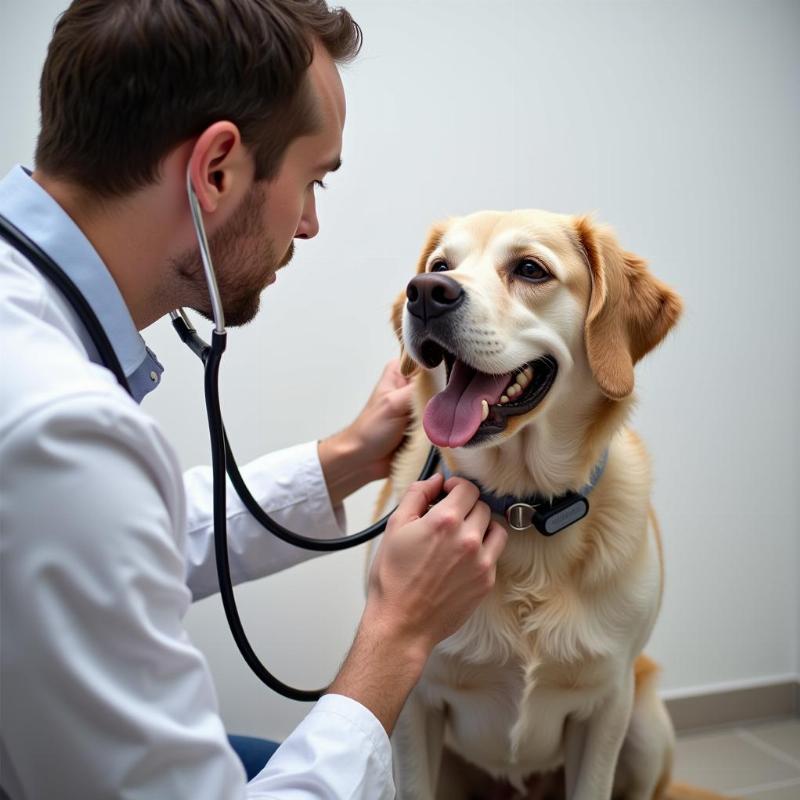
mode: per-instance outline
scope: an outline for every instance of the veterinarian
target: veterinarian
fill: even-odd
[[[346,11],[331,11],[319,0],[75,0],[56,25],[41,79],[41,128],[32,172],[18,165],[0,183],[0,214],[54,260],[74,281],[101,323],[132,391],[130,397],[101,363],[83,325],[63,296],[15,246],[0,238],[0,526],[2,634],[0,781],[5,797],[270,798],[391,798],[393,791],[388,735],[433,646],[458,628],[489,590],[506,536],[469,482],[437,476],[410,488],[390,521],[370,577],[366,606],[349,654],[328,691],[261,770],[268,748],[249,779],[224,731],[208,666],[181,623],[190,602],[216,591],[209,470],[201,467],[182,475],[168,437],[136,403],[161,383],[162,367],[137,332],[180,305],[212,313],[186,195],[187,170],[206,223],[227,323],[244,324],[257,313],[260,293],[291,260],[294,240],[316,236],[315,189],[339,163],[346,102],[336,64],[357,55],[361,32]],[[392,362],[352,425],[330,438],[265,456],[243,470],[262,507],[292,529],[320,537],[341,536],[343,498],[366,483],[384,477],[408,422],[410,387]],[[234,580],[250,580],[287,567],[309,556],[267,535],[232,495],[226,509]]]

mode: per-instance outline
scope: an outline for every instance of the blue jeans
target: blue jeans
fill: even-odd
[[[247,774],[247,780],[249,781],[262,770],[279,745],[277,742],[249,736],[229,735],[228,738],[231,745],[237,754],[243,765]]]

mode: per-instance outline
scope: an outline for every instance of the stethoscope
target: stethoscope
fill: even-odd
[[[245,661],[258,678],[269,687],[287,698],[302,701],[316,701],[326,690],[301,690],[285,684],[267,670],[254,651],[245,633],[236,605],[230,574],[227,539],[226,496],[226,471],[237,494],[247,509],[262,526],[281,540],[300,548],[317,551],[337,551],[361,545],[382,533],[393,511],[357,534],[331,539],[319,539],[298,534],[284,527],[267,514],[248,490],[234,458],[225,430],[220,407],[218,381],[221,359],[226,347],[227,334],[222,304],[199,203],[188,170],[186,185],[191,214],[210,297],[214,325],[210,345],[200,338],[182,307],[170,312],[172,324],[183,342],[200,358],[204,365],[204,390],[210,437],[213,478],[213,519],[217,573],[224,610],[235,641]],[[50,256],[0,214],[0,235],[40,270],[65,297],[88,332],[103,365],[113,373],[121,386],[131,395],[127,379],[105,331],[88,302],[74,283]],[[439,463],[439,452],[432,446],[420,478],[425,479],[434,473]]]

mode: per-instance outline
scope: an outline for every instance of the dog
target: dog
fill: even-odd
[[[480,212],[433,225],[420,256],[415,276],[393,305],[392,321],[401,344],[401,370],[415,382],[414,420],[379,500],[379,510],[393,494],[398,498],[416,477],[432,443],[440,449],[446,471],[472,479],[508,513],[509,538],[490,593],[459,631],[437,646],[399,718],[392,740],[398,800],[454,800],[479,797],[568,797],[572,800],[641,800],[696,795],[669,788],[675,733],[657,689],[657,665],[642,654],[660,609],[664,575],[660,533],[650,502],[650,465],[643,443],[625,424],[634,403],[634,365],[661,342],[681,317],[682,299],[648,270],[645,260],[621,248],[612,229],[589,217],[528,211]],[[440,771],[444,752],[466,769]],[[470,769],[490,782],[481,795],[478,777],[463,780]]]

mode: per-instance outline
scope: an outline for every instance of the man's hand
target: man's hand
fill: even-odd
[[[492,520],[490,508],[479,500],[479,490],[474,484],[462,478],[452,477],[442,484],[441,476],[435,475],[430,479],[412,484],[390,519],[370,573],[365,617],[371,614],[389,636],[415,642],[427,653],[439,642],[456,632],[494,585],[497,561],[508,539],[505,527]],[[447,495],[436,503],[442,488]]]
[[[332,504],[337,506],[347,496],[371,481],[388,477],[392,457],[402,441],[410,420],[412,385],[400,372],[399,361],[395,359],[388,363],[364,408],[354,422],[341,432],[319,443],[319,456]]]
[[[497,561],[506,544],[507,534],[503,526],[492,520],[489,506],[478,501],[479,491],[474,485],[462,478],[452,478],[444,483],[440,474],[412,485],[391,517],[370,573],[366,608],[350,654],[329,691],[353,697],[372,711],[390,734],[406,697],[417,681],[432,649],[438,642],[457,631],[494,585]],[[443,488],[446,498],[436,502]]]
[[[387,364],[376,386],[362,411],[349,429],[350,435],[354,438],[365,461],[370,464],[377,478],[388,478],[392,457],[402,441],[409,425],[411,409],[412,383],[400,373],[399,359],[394,359]]]

